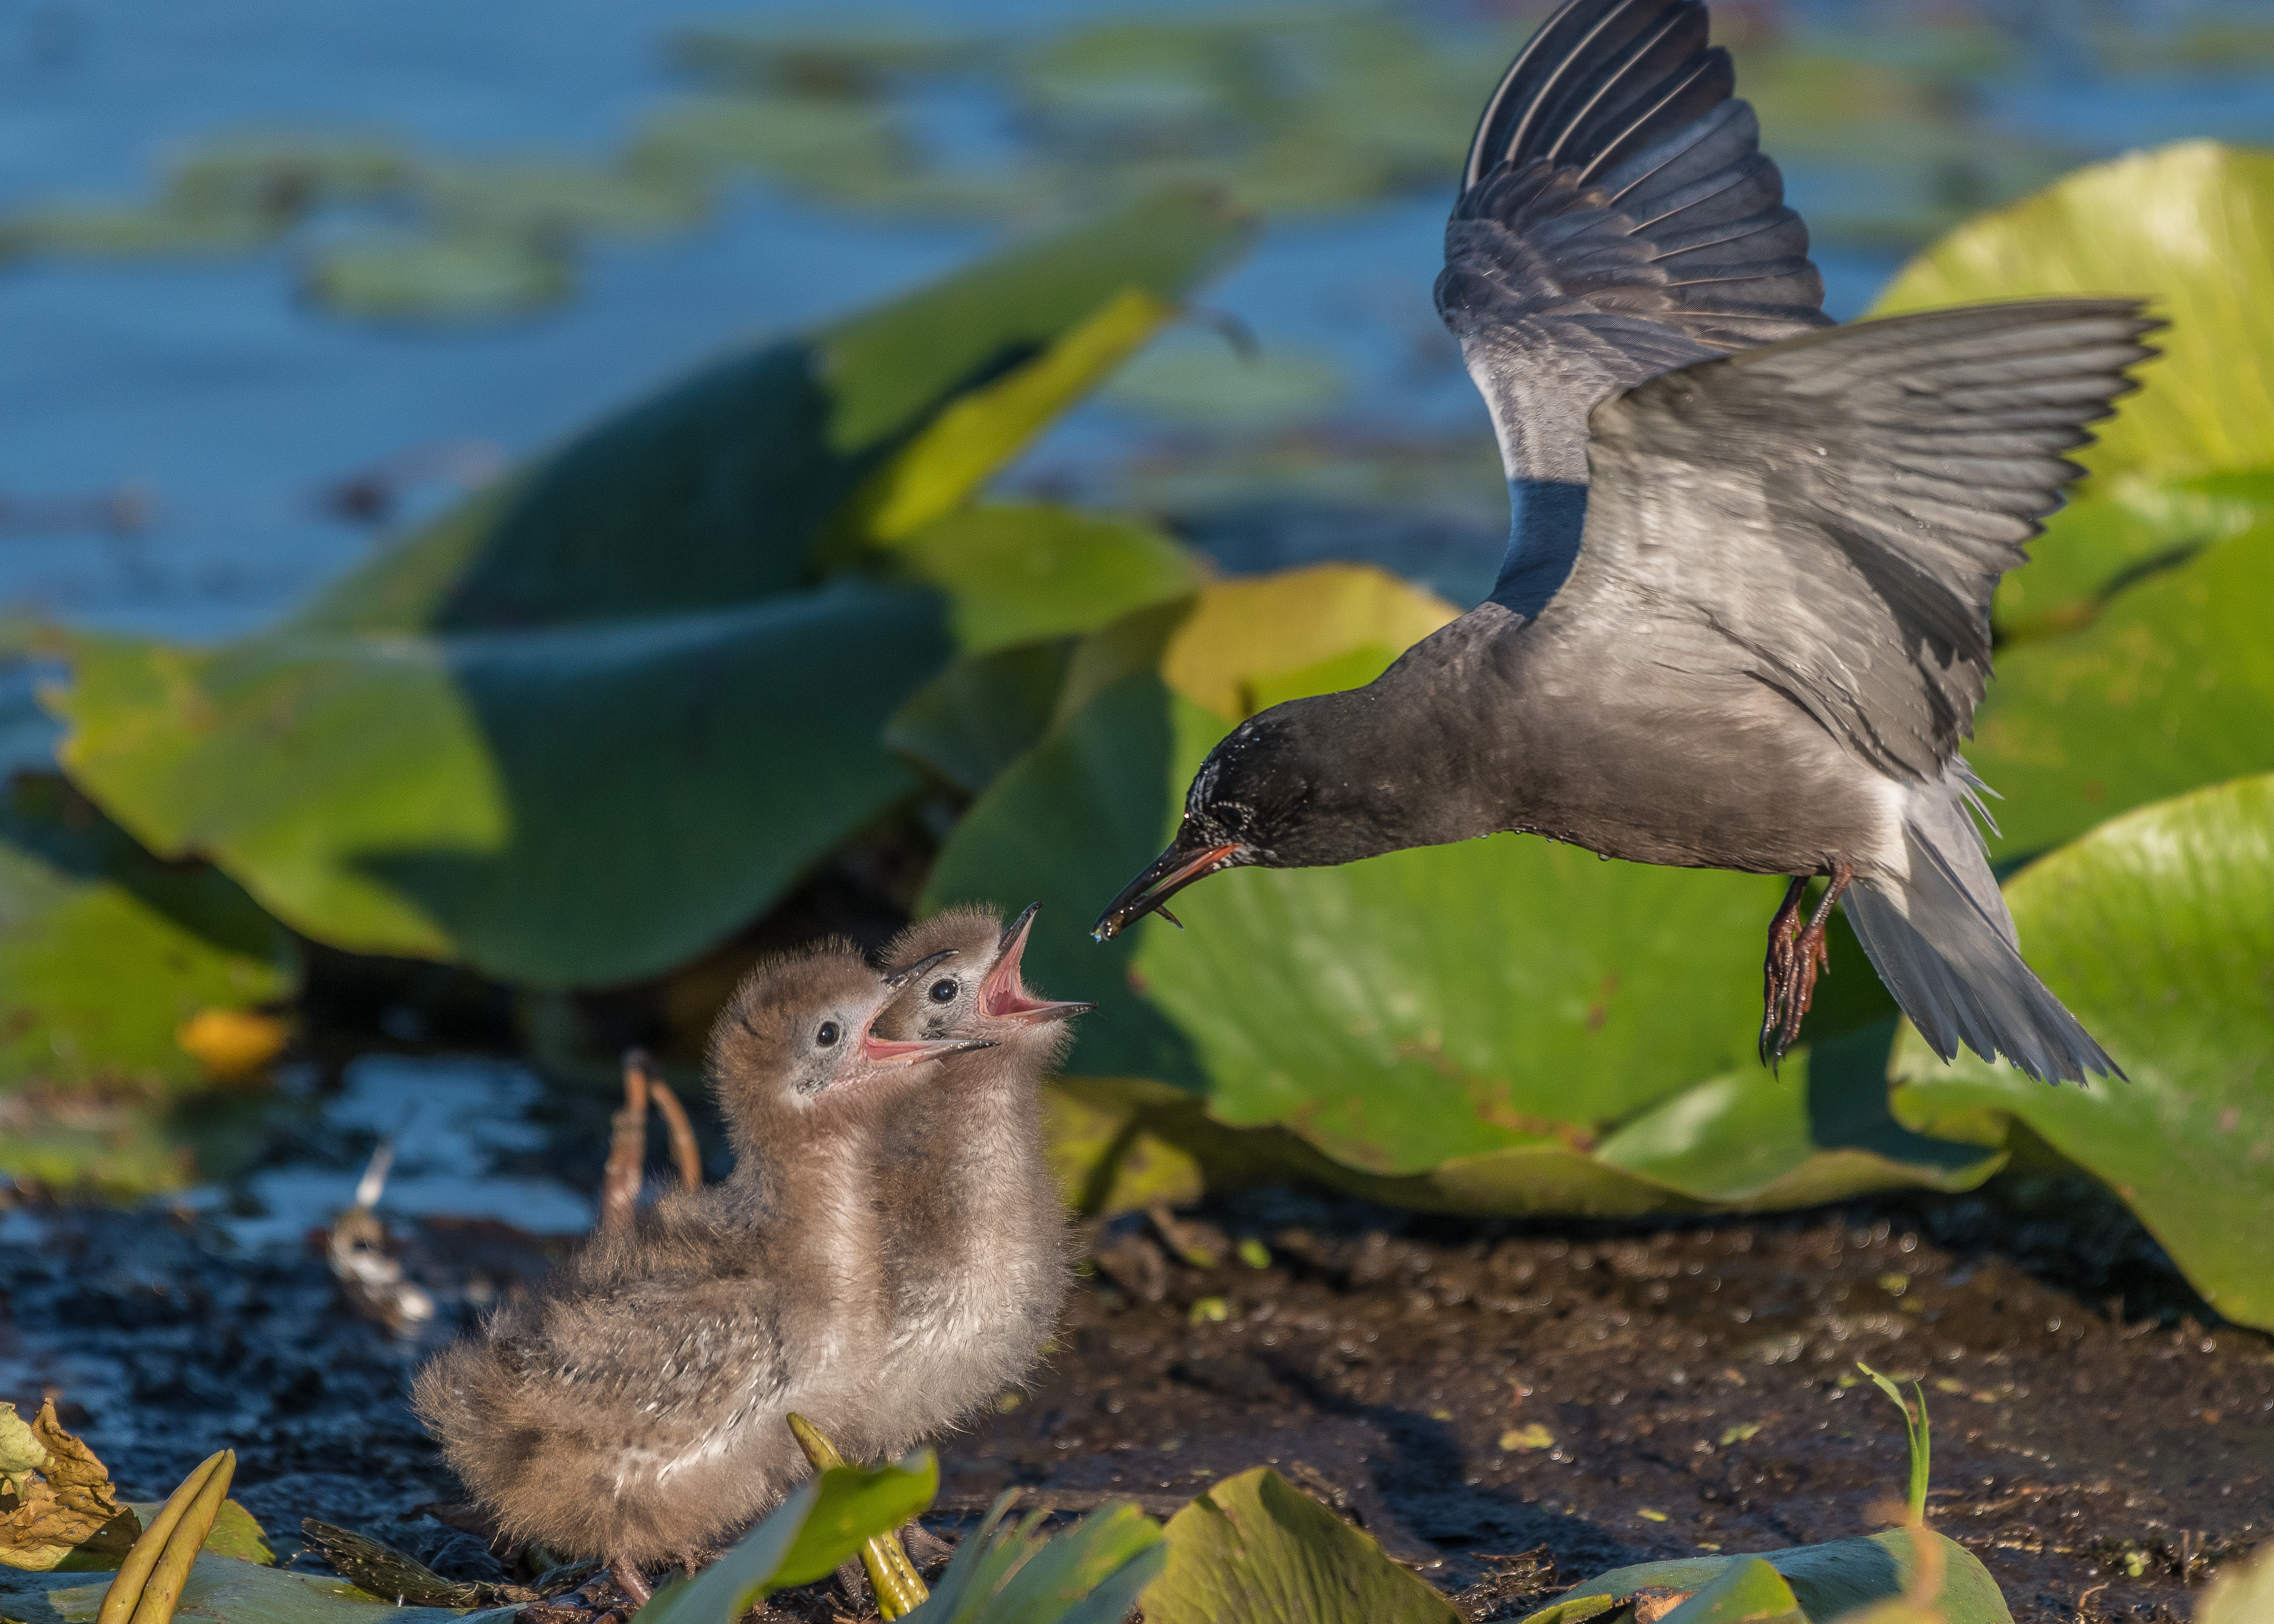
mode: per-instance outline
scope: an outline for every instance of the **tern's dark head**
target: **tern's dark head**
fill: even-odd
[[[876,1029],[887,1037],[910,1039],[978,1038],[1022,1049],[1037,1041],[1055,1049],[1065,1020],[1091,1008],[1088,1004],[1049,1001],[1028,989],[1021,978],[1020,962],[1040,904],[1031,906],[1006,929],[993,911],[974,907],[953,909],[907,929],[886,949],[884,968],[899,994],[878,1019]]]
[[[1302,698],[1272,707],[1243,722],[1212,750],[1191,785],[1178,835],[1168,849],[1124,889],[1097,921],[1095,935],[1108,940],[1147,912],[1159,909],[1176,891],[1211,874],[1239,866],[1287,868],[1337,865],[1417,844],[1396,815],[1411,799],[1411,767],[1399,771],[1397,750],[1383,748],[1388,715],[1375,687]]]
[[[929,1062],[987,1044],[976,1039],[897,1041],[874,1032],[871,1026],[898,989],[881,980],[850,944],[832,941],[809,951],[763,963],[744,980],[712,1028],[709,1069],[722,1115],[740,1142],[748,1144],[788,1133],[828,1131],[876,1104],[888,1086],[920,1081]]]

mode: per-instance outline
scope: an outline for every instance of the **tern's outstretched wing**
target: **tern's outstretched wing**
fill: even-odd
[[[1991,596],[2079,470],[2063,458],[2132,387],[2126,370],[2155,352],[2138,341],[2157,326],[2133,300],[2061,299],[1932,311],[1816,332],[1652,379],[1593,411],[1589,454],[1592,478],[1581,551],[1568,582],[1539,619],[1540,633],[1576,637],[1635,663],[1717,673],[1739,670],[1786,695],[1855,753],[1897,780],[1939,783],[1968,733],[1991,666]]]
[[[1573,0],[1540,27],[1510,68],[1482,117],[1450,222],[1435,301],[1493,414],[1517,508],[1509,562],[1495,598],[1534,614],[1568,570],[1585,503],[1586,414],[1603,398],[1672,368],[1824,325],[1821,280],[1807,256],[1806,227],[1783,202],[1780,173],[1758,147],[1758,124],[1749,105],[1731,99],[1733,75],[1727,51],[1707,46],[1707,11],[1701,0]]]

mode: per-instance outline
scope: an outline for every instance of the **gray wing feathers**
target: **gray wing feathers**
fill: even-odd
[[[1666,370],[1822,325],[1822,282],[1808,259],[1805,225],[1783,204],[1781,176],[1758,147],[1758,124],[1749,106],[1733,100],[1727,52],[1706,48],[1706,11],[1696,0],[1574,0],[1536,33],[1486,109],[1447,234],[1446,267],[1436,285],[1437,304],[1493,413],[1511,478],[1582,482],[1585,477],[1584,417],[1602,398]]]
[[[1988,865],[1983,843],[1966,810],[1974,792],[1972,775],[1956,762],[1949,779],[1912,792],[1903,832],[1910,871],[1907,879],[1861,875],[1841,904],[1872,964],[1913,1023],[1943,1060],[1953,1059],[1962,1043],[1987,1059],[1999,1054],[2039,1079],[2083,1081],[2090,1075],[2123,1072],[2021,959],[2011,919]]]
[[[1991,595],[2079,470],[2063,458],[2131,385],[2125,370],[2153,353],[2137,340],[2154,327],[2130,301],[2058,300],[1936,312],[1811,334],[1654,379],[1599,409],[1592,417],[1591,496],[1578,564],[1547,613],[1634,637],[1650,622],[1683,621],[1718,635],[1728,663],[1784,693],[1872,765],[1901,781],[1938,783],[1967,733],[1989,673]]]
[[[1465,192],[1499,166],[1540,159],[1585,173],[1616,162],[1625,148],[1638,148],[1695,120],[1729,95],[1733,79],[1727,51],[1707,49],[1708,15],[1701,0],[1572,0],[1542,24],[1512,63],[1480,117],[1463,177]]]

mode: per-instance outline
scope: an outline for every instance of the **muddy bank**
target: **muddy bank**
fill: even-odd
[[[1855,1360],[1927,1381],[1935,1422],[1934,1518],[1989,1565],[2022,1624],[2186,1618],[2203,1574],[2266,1538],[2274,1506],[2274,1341],[2210,1320],[2129,1219],[2070,1188],[2008,1186],[2006,1196],[1855,1206],[1793,1218],[1615,1228],[1457,1223],[1283,1192],[1246,1197],[1160,1229],[1141,1216],[1107,1226],[1049,1366],[990,1418],[945,1444],[944,1530],[1009,1485],[1071,1510],[1124,1494],[1165,1515],[1214,1477],[1270,1461],[1486,1618],[1519,1617],[1563,1585],[1633,1560],[1829,1539],[1859,1532],[1902,1479],[1903,1442],[1894,1410],[1855,1375]],[[212,1222],[187,1214],[16,1211],[0,1222],[0,1395],[22,1398],[52,1388],[132,1496],[154,1499],[214,1447],[239,1450],[241,1499],[279,1536],[309,1515],[367,1531],[460,1578],[501,1576],[479,1542],[418,1512],[456,1493],[402,1401],[421,1349],[344,1313],[322,1260],[305,1248],[240,1254]],[[440,1307],[427,1347],[558,1249],[496,1224],[426,1220],[409,1238],[406,1263]]]

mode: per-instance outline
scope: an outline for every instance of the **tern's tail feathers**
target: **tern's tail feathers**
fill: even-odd
[[[1962,763],[1954,763],[1951,779],[1913,794],[1903,828],[1910,870],[1907,880],[1858,877],[1841,905],[1873,966],[1914,1026],[1946,1062],[1962,1043],[1986,1059],[1999,1055],[2041,1081],[2083,1081],[2092,1074],[2123,1076],[2122,1071],[2022,960],[2010,915],[1990,870],[1984,845],[1966,810],[1976,784]]]

